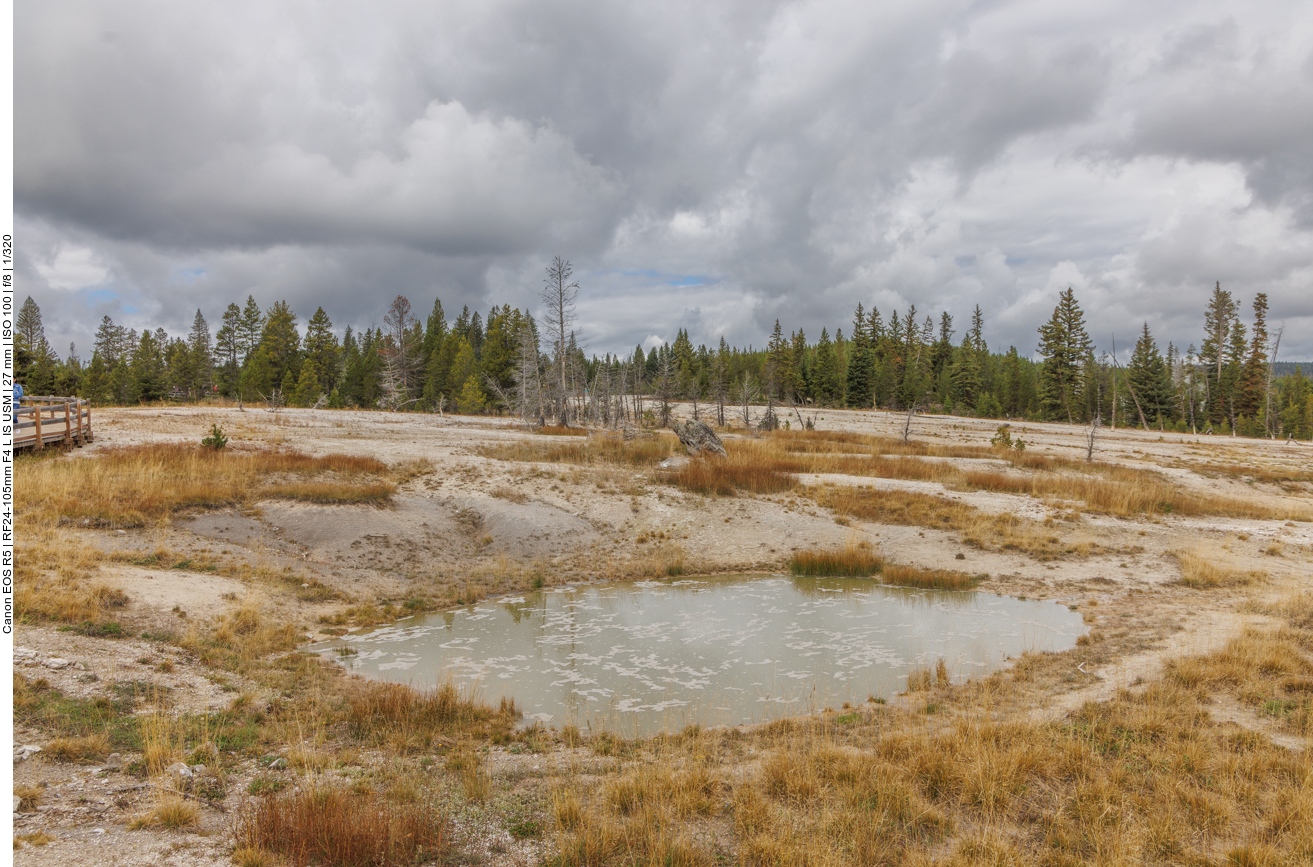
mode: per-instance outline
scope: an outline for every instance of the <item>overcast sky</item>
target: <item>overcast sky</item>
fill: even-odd
[[[1074,286],[1097,343],[1126,348],[1146,319],[1161,342],[1199,343],[1205,301],[1216,280],[1248,306],[1255,292],[1268,293],[1272,328],[1285,324],[1281,358],[1313,360],[1313,4],[1302,2],[789,2],[492,2],[150,2],[22,0],[15,4],[15,199],[19,293],[39,302],[52,344],[87,355],[100,318],[185,333],[198,306],[212,325],[230,300],[289,301],[304,321],[321,304],[337,326],[380,324],[390,299],[404,293],[423,315],[440,296],[449,315],[504,302],[536,311],[544,267],[554,254],[573,261],[580,284],[579,327],[591,352],[628,351],[688,328],[695,342],[763,345],[776,318],[816,339],[823,325],[849,332],[854,305],[955,315],[959,338],[973,304],[984,310],[990,347],[1030,353],[1061,288]]]

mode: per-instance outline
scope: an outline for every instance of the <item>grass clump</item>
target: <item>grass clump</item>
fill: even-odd
[[[1242,586],[1265,580],[1268,573],[1255,570],[1246,570],[1234,567],[1225,556],[1216,551],[1206,548],[1197,548],[1190,551],[1178,553],[1177,558],[1181,568],[1181,584],[1196,589],[1209,589]]]
[[[796,552],[790,560],[790,571],[796,576],[841,577],[866,577],[876,575],[886,584],[936,590],[963,590],[973,588],[981,577],[951,570],[929,569],[908,565],[889,563],[873,551],[868,543],[851,541],[842,549],[813,549]]]
[[[172,829],[193,827],[199,824],[200,816],[200,809],[198,805],[177,794],[166,794],[159,798],[150,810],[134,819],[129,825],[130,829],[136,830],[148,828]]]
[[[885,566],[884,561],[865,543],[850,543],[845,548],[834,550],[807,550],[796,552],[789,562],[790,571],[795,575],[818,576],[845,576],[866,577],[880,572]]]
[[[21,462],[24,482],[16,491],[16,510],[22,518],[49,525],[63,521],[98,527],[141,527],[189,509],[245,506],[263,498],[296,499],[322,503],[385,503],[396,489],[386,465],[374,458],[336,454],[314,457],[292,450],[263,450],[213,449],[190,444],[175,443],[109,448],[93,459]]]
[[[271,853],[294,867],[316,864],[346,867],[398,867],[448,855],[452,845],[446,817],[430,802],[398,803],[371,792],[352,793],[331,785],[312,785],[290,793],[257,799],[244,805],[236,818],[234,833],[238,849],[249,863],[261,863],[262,853]]]
[[[590,466],[611,466],[652,467],[671,456],[677,441],[673,436],[659,435],[628,440],[615,436],[589,436],[582,442],[549,442],[521,439],[502,444],[480,448],[476,452],[481,456],[497,460],[541,463],[557,463]],[[571,437],[582,436],[567,428]]]
[[[739,448],[736,443],[726,458],[700,456],[692,459],[681,467],[665,476],[666,481],[690,492],[706,495],[732,496],[739,492],[762,494],[779,493],[793,489],[797,482],[793,476],[757,459],[753,454]]]
[[[506,739],[520,715],[512,700],[503,698],[498,707],[484,704],[473,697],[461,695],[453,683],[448,682],[427,690],[416,689],[407,685],[369,681],[352,685],[347,695],[346,721],[353,736],[362,741],[388,745],[399,752],[413,752],[430,748],[434,739],[440,736],[467,735],[476,737]]]

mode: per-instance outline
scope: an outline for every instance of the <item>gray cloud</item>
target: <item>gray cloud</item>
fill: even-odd
[[[101,315],[183,331],[197,306],[213,318],[229,300],[287,298],[304,318],[321,304],[338,324],[370,325],[399,292],[425,312],[438,295],[450,312],[502,302],[534,307],[545,260],[558,253],[574,260],[584,283],[580,324],[593,351],[632,351],[633,344],[687,326],[696,340],[762,344],[776,316],[812,335],[847,324],[856,303],[966,315],[977,302],[986,312],[991,345],[1029,350],[1059,288],[1076,285],[1096,337],[1150,323],[1164,340],[1197,341],[1205,295],[1216,279],[1243,296],[1268,291],[1274,319],[1288,322],[1283,355],[1313,358],[1313,53],[1313,16],[1302,3],[1115,5],[1081,9],[1023,2],[775,3],[471,2],[154,4],[24,0],[16,5],[15,205],[19,231],[19,282],[41,304],[53,342],[87,344]]]

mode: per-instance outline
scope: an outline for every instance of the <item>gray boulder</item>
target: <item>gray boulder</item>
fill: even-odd
[[[704,453],[716,454],[722,457],[726,457],[726,452],[722,442],[712,428],[703,422],[693,419],[683,422],[676,422],[672,424],[672,429],[691,455],[698,455]]]

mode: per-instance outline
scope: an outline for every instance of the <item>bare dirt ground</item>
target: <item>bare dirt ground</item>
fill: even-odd
[[[1262,616],[1250,612],[1258,603],[1313,586],[1313,523],[1160,515],[1135,520],[1071,512],[1072,504],[1009,494],[947,490],[935,483],[822,475],[801,477],[802,484],[854,484],[931,493],[970,504],[982,512],[1053,520],[1065,539],[1092,543],[1092,553],[1051,558],[971,547],[954,531],[844,520],[795,495],[703,497],[659,483],[648,470],[518,462],[480,456],[485,446],[543,437],[498,419],[340,411],[187,408],[97,409],[95,442],[60,460],[93,460],[107,448],[153,442],[197,442],[213,423],[222,426],[234,445],[288,446],[316,456],[337,453],[372,456],[390,464],[427,460],[431,467],[403,484],[387,508],[265,501],[250,510],[201,511],[148,529],[71,531],[107,552],[141,553],[143,566],[121,557],[101,567],[100,578],[129,597],[119,621],[136,636],[186,632],[242,605],[256,605],[296,624],[309,640],[323,639],[359,621],[359,611],[416,600],[429,609],[472,594],[507,592],[536,575],[548,584],[607,580],[640,574],[655,557],[683,556],[685,573],[782,571],[795,550],[866,540],[897,563],[984,574],[980,590],[1055,600],[1082,607],[1102,639],[1091,655],[1029,696],[1027,714],[1054,719],[1153,677],[1171,657],[1214,650]],[[52,841],[17,849],[17,864],[230,864],[229,822],[251,780],[267,771],[267,761],[248,759],[231,774],[223,801],[206,805],[199,828],[188,831],[127,830],[151,794],[125,771],[133,755],[87,766],[53,761],[20,747],[44,745],[47,733],[26,727],[15,734],[17,783],[44,789],[38,806],[15,814],[16,834],[46,833]],[[217,674],[165,640],[89,637],[27,624],[17,631],[16,671],[78,697],[110,696],[120,683],[168,686],[179,711],[224,707],[239,692],[275,700],[235,674]],[[1184,487],[1207,494],[1313,507],[1313,488],[1305,482],[1264,482],[1225,472],[1226,467],[1308,473],[1313,446],[1121,429],[1100,433],[1098,459],[1162,472]],[[1244,568],[1263,571],[1267,580],[1239,589],[1192,590],[1181,585],[1177,553],[1202,547]],[[912,423],[911,438],[954,445],[987,445],[999,422],[951,417],[917,417]],[[534,864],[538,844],[514,840],[474,817],[462,834],[493,863]],[[1067,425],[1015,423],[1010,431],[1040,453],[1083,458],[1085,430]],[[905,415],[823,409],[817,428],[901,437]],[[1250,708],[1219,701],[1214,715],[1299,750],[1304,739],[1272,731]],[[538,763],[569,761],[568,750],[547,757],[494,750],[489,765],[494,776],[537,773]],[[389,759],[366,754],[340,772],[347,777]]]

